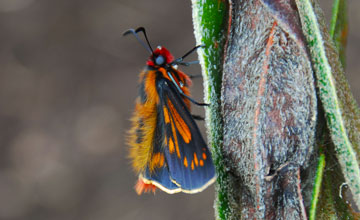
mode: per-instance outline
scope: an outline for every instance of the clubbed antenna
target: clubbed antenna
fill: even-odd
[[[135,30],[134,29],[130,29],[124,32],[123,35],[124,36],[128,35],[129,34],[133,34],[143,47],[150,52],[151,55],[153,52],[153,50],[147,37],[146,32],[144,27],[140,27]],[[141,40],[137,33],[139,32],[143,32],[145,38],[147,43],[147,45]]]

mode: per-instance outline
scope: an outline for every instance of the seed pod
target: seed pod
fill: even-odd
[[[266,0],[248,0],[246,1],[234,1],[230,12],[232,17],[224,58],[222,90],[222,112],[224,119],[224,129],[223,152],[228,167],[233,177],[235,186],[232,200],[241,205],[238,209],[243,219],[306,219],[306,214],[301,192],[301,172],[306,169],[314,147],[317,116],[317,102],[313,71],[302,33],[299,17],[293,0],[272,1]]]

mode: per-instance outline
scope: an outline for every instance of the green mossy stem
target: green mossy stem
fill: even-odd
[[[336,45],[340,45],[337,48],[340,57],[344,57],[341,59],[343,67],[345,64],[345,52],[346,44],[342,45],[342,42],[346,42],[346,39],[340,39],[335,37],[335,30],[338,36],[340,32],[346,28],[348,28],[343,25],[347,25],[347,21],[346,17],[347,11],[345,6],[346,4],[346,0],[334,0],[333,5],[332,12],[332,16],[330,26],[330,35]],[[325,155],[322,151],[322,146],[320,150],[320,155],[318,159],[318,164],[314,184],[310,209],[309,214],[309,220],[316,219],[316,211],[318,207],[320,194],[321,192],[321,188],[324,176],[325,163]],[[340,49],[341,45],[344,49]],[[346,38],[348,36],[342,36]]]
[[[319,194],[320,196],[322,182],[325,166],[325,155],[322,153],[321,153],[318,159],[318,165],[316,174],[315,181],[313,189],[311,205],[309,215],[309,220],[315,220],[316,218],[316,210],[319,199]]]
[[[208,140],[212,153],[214,164],[216,168],[217,180],[215,184],[216,193],[215,210],[217,219],[228,219],[230,208],[228,197],[227,184],[229,178],[224,165],[222,154],[222,141],[223,129],[220,100],[221,91],[222,69],[222,59],[225,40],[225,35],[224,33],[227,15],[227,3],[223,1],[213,0],[192,0],[194,32],[197,44],[206,46],[202,49],[198,49],[199,60],[202,68],[202,72],[204,83],[204,101],[211,104],[206,109],[206,125],[208,133]]]
[[[336,25],[339,15],[340,11],[339,13],[340,0],[334,0],[332,11],[332,15],[330,25],[330,29],[329,33],[331,36],[332,37],[334,36]]]
[[[329,61],[327,55],[327,51],[324,44],[323,36],[321,30],[319,22],[314,10],[311,0],[296,0],[302,24],[304,34],[307,40],[315,73],[316,73],[317,85],[319,89],[319,97],[324,107],[325,115],[331,138],[335,146],[336,154],[345,179],[350,188],[354,199],[357,206],[360,207],[360,171],[356,156],[356,153],[348,136],[347,130],[345,126],[345,120],[342,114],[343,108],[342,103],[337,94],[336,88],[336,84]],[[343,75],[343,71],[340,66],[340,70]],[[331,42],[329,42],[331,47]]]
[[[344,69],[345,69],[346,65],[346,53],[345,55],[346,50],[347,38],[348,26],[347,5],[347,0],[334,0],[332,10],[332,15],[330,25],[330,29],[329,33],[330,35],[333,40],[338,52],[341,63]]]

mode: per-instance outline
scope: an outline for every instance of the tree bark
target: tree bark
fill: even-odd
[[[316,135],[318,104],[316,93],[314,75],[309,56],[301,29],[301,25],[295,2],[291,0],[248,0],[231,2],[230,12],[231,18],[230,28],[224,56],[221,102],[224,121],[223,142],[223,152],[227,168],[230,172],[232,193],[229,195],[233,205],[232,210],[237,210],[233,217],[245,219],[307,219],[305,210],[308,205],[304,203],[302,189],[309,184],[307,172],[314,150]]]

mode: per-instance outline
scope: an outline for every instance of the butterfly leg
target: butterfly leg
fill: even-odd
[[[196,50],[201,47],[205,47],[205,45],[198,45],[196,46],[189,51],[184,55],[181,57],[174,60],[171,64],[172,65],[178,64],[182,65],[184,64],[181,64],[184,58],[185,58]]]
[[[168,75],[176,87],[180,94],[189,100],[193,103],[200,106],[209,106],[209,104],[205,103],[200,103],[196,101],[184,93],[180,87],[178,85],[170,72],[167,72]]]
[[[189,75],[189,78],[192,79],[198,78],[202,78],[202,75],[200,74],[196,74],[198,75]]]
[[[182,61],[180,62],[175,63],[181,65],[185,66],[189,66],[193,64],[199,64],[199,61],[197,59],[197,61],[183,62]]]
[[[184,93],[183,92],[180,88],[181,92],[179,93],[182,95],[193,103],[199,106],[207,106],[211,105],[207,103],[201,103],[196,101],[190,97],[188,96]]]
[[[204,121],[206,119],[204,117],[197,115],[192,115],[193,119],[201,121]]]

